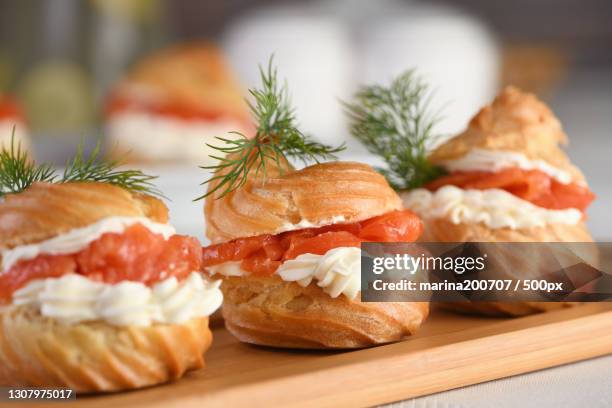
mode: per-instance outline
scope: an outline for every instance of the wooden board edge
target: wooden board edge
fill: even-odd
[[[346,378],[346,365],[333,365],[333,356],[322,365],[318,360],[313,369],[300,372],[287,368],[285,374],[272,380],[240,385],[240,390],[229,388],[196,398],[181,398],[181,408],[199,407],[203,403],[210,407],[247,404],[252,407],[299,406],[309,407],[368,406],[406,399],[555,366],[612,353],[612,310],[567,320],[561,320],[498,334],[491,333],[487,336],[470,338],[450,344],[436,346],[426,349],[382,356],[385,349],[396,345],[361,351],[384,351],[376,358],[352,364],[353,377]],[[381,372],[381,377],[359,375],[359,373],[372,373]],[[463,355],[459,363],[454,362],[455,355]],[[513,344],[514,347],[501,348],[499,344]],[[520,353],[515,353],[514,348],[525,350]],[[292,390],[288,393],[284,393],[278,389]],[[432,364],[437,369],[431,370]]]
[[[206,406],[221,407],[240,405],[273,407],[278,406],[368,406],[415,397],[612,353],[612,304],[591,304],[574,308],[495,323],[460,331],[409,340],[385,346],[317,358],[300,363],[298,367],[290,364],[262,369],[207,382],[201,392],[193,393],[193,388],[197,383],[185,381],[146,390],[85,399],[70,406],[91,408],[113,406],[117,408],[131,406],[163,407],[174,406],[185,408]],[[521,354],[500,347],[500,344],[512,344],[525,350]],[[384,377],[373,376],[368,373],[383,373]],[[457,355],[463,355],[457,363]],[[41,404],[26,406],[47,406]]]

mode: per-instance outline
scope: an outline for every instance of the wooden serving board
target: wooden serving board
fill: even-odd
[[[612,303],[584,304],[577,307],[517,319],[500,319],[464,316],[435,311],[417,335],[403,342],[358,351],[328,352],[288,351],[246,345],[238,342],[222,327],[214,328],[214,345],[206,354],[207,367],[174,383],[138,391],[108,395],[81,397],[69,406],[81,408],[163,407],[168,408],[257,406],[306,406],[310,407],[367,406],[405,399],[612,353]]]

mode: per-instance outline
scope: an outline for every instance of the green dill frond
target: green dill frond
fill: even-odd
[[[381,157],[386,162],[386,168],[378,169],[396,190],[404,190],[419,187],[443,174],[443,170],[427,160],[427,149],[438,136],[434,132],[434,127],[438,120],[437,115],[432,115],[428,112],[430,97],[428,89],[424,82],[415,74],[414,70],[409,70],[392,81],[389,86],[375,85],[364,86],[356,93],[354,102],[344,104],[351,123],[351,134],[362,143],[371,152]]]
[[[133,192],[163,197],[162,193],[151,183],[156,177],[145,174],[139,170],[119,170],[121,163],[115,160],[107,160],[100,155],[101,143],[97,144],[95,148],[89,156],[85,156],[82,143],[78,147],[74,158],[67,163],[61,178],[51,164],[38,164],[31,160],[27,154],[15,140],[13,131],[10,149],[1,149],[0,154],[0,196],[22,192],[36,182],[60,183],[83,182],[97,182],[111,184]]]
[[[239,137],[234,140],[221,137],[215,137],[222,145],[206,145],[220,153],[209,156],[218,163],[211,166],[201,166],[200,168],[218,173],[201,184],[205,185],[215,182],[215,186],[202,195],[194,200],[198,201],[218,192],[217,199],[244,186],[251,171],[255,170],[256,175],[261,174],[265,180],[267,163],[271,161],[279,164],[285,158],[292,158],[300,160],[304,163],[321,161],[335,158],[335,154],[345,149],[344,145],[333,147],[314,141],[298,129],[295,114],[291,104],[286,84],[280,86],[277,79],[277,70],[273,66],[272,56],[265,71],[260,65],[261,87],[248,90],[254,100],[248,104],[256,124],[256,132],[252,140],[237,132],[231,132]]]
[[[29,159],[27,152],[23,150],[20,143],[15,141],[15,128],[13,128],[11,139],[10,148],[3,148],[0,152],[0,197],[8,194],[21,192],[36,182],[54,182],[56,179],[56,173],[52,166],[46,164],[38,165]]]
[[[257,138],[249,139],[244,135],[237,133],[239,138],[234,140],[216,137],[216,139],[226,144],[223,146],[215,146],[208,144],[208,146],[221,152],[224,156],[212,156],[210,157],[218,161],[218,164],[209,166],[201,166],[202,169],[216,171],[222,171],[222,174],[216,174],[201,184],[203,185],[218,181],[216,185],[212,188],[203,196],[196,198],[195,202],[219,191],[221,192],[219,198],[233,191],[242,187],[246,182],[249,174],[254,167],[257,175],[260,171],[265,176],[267,159],[272,159],[279,164],[281,159],[281,155],[274,145],[269,143],[261,143]],[[231,155],[231,159],[227,157]]]
[[[162,197],[164,196],[151,182],[158,177],[148,175],[139,170],[123,169],[120,170],[121,162],[117,160],[110,160],[100,155],[101,143],[98,142],[88,158],[84,153],[82,141],[77,147],[77,151],[73,159],[67,162],[65,169],[61,178],[61,183],[78,182],[97,182],[111,184],[133,192],[147,194]]]

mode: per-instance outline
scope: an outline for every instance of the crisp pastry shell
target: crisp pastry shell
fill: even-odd
[[[458,159],[469,153],[474,148],[496,151],[522,153],[530,160],[542,160],[553,167],[566,171],[571,177],[572,181],[582,185],[586,184],[585,178],[579,169],[571,163],[568,157],[560,146],[568,143],[568,138],[563,130],[560,122],[549,108],[533,94],[523,92],[514,87],[506,87],[495,99],[493,103],[482,108],[471,120],[466,130],[436,148],[428,157],[431,162],[442,165],[447,161]]]
[[[67,387],[83,393],[115,391],[143,387],[179,378],[188,370],[203,367],[203,352],[210,347],[212,336],[208,326],[208,318],[193,319],[183,324],[163,324],[146,327],[119,327],[100,322],[66,325],[44,316],[33,306],[0,305],[0,385],[14,386]],[[76,228],[85,227],[104,218],[113,216],[144,217],[162,224],[168,222],[168,210],[160,200],[146,195],[133,193],[119,187],[101,183],[67,183],[61,184],[35,183],[22,193],[6,195],[0,206],[0,248],[10,248],[49,239]]]
[[[473,117],[465,131],[436,148],[429,156],[429,161],[441,165],[448,161],[461,158],[475,148],[496,151],[521,153],[531,160],[541,160],[556,168],[561,169],[570,174],[572,181],[585,186],[587,182],[580,170],[570,162],[569,158],[560,146],[568,143],[568,138],[563,130],[560,122],[549,108],[533,94],[523,92],[514,87],[506,87],[491,104],[484,107]],[[575,225],[551,224],[541,227],[518,229],[504,228],[492,229],[481,223],[471,224],[455,224],[445,219],[424,219],[425,229],[419,241],[426,242],[592,242],[593,240],[585,224],[581,222]],[[519,316],[574,305],[567,303],[515,302],[480,302],[478,303],[456,303],[443,305],[453,310],[488,315]],[[584,254],[591,259],[597,258],[595,254]]]
[[[275,166],[274,160],[268,160],[265,181],[260,174],[250,174],[244,186],[221,197],[216,193],[208,196],[205,203],[206,234],[212,243],[219,243],[241,238],[265,234],[276,234],[280,232],[330,224],[358,222],[402,208],[401,201],[397,194],[389,185],[384,177],[365,164],[350,162],[330,162],[313,165],[300,170],[294,170],[287,162],[281,162],[281,168]],[[209,191],[217,186],[218,180],[209,186]]]
[[[158,324],[147,327],[118,327],[99,322],[66,325],[41,315],[33,306],[8,306],[0,310],[0,386],[68,387],[79,393],[106,392],[134,389],[162,383],[180,378],[186,371],[203,367],[204,363],[203,353],[211,346],[212,334],[208,327],[208,318],[196,318],[182,324]]]
[[[574,225],[560,224],[549,224],[543,227],[537,227],[514,229],[508,227],[492,229],[481,223],[468,224],[462,223],[454,223],[446,219],[439,218],[430,220],[426,218],[424,232],[418,241],[425,242],[592,242],[593,240],[584,222],[580,222]]]
[[[108,184],[91,182],[59,183],[35,183],[26,190],[17,194],[8,194],[0,204],[0,249],[30,244],[53,238],[76,228],[83,228],[104,218],[116,216],[137,217],[145,217],[159,223],[168,223],[168,208],[158,199],[147,195],[130,192],[122,188]]]
[[[345,349],[360,348],[398,341],[407,336],[413,335],[428,315],[429,307],[428,303],[415,302],[395,303],[363,303],[358,300],[350,300],[343,295],[333,299],[314,283],[304,287],[294,282],[285,282],[277,276],[265,277],[230,277],[224,279],[221,288],[224,294],[223,315],[227,329],[242,342],[276,347],[314,349]]]
[[[420,239],[421,242],[592,242],[593,240],[585,224],[581,222],[575,225],[551,224],[544,227],[517,229],[506,228],[492,229],[483,224],[456,224],[444,219],[424,219],[425,227],[424,232]],[[563,302],[458,302],[454,303],[439,303],[438,305],[448,310],[464,313],[494,316],[522,316],[540,312],[555,310],[577,305],[577,303]],[[592,262],[597,263],[597,253],[582,254]]]

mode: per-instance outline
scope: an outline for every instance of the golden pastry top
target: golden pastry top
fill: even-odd
[[[0,203],[0,248],[12,248],[16,246],[34,243],[49,239],[77,228],[85,227],[107,217],[118,216],[146,217],[157,223],[168,223],[168,210],[161,200],[147,195],[132,193],[122,188],[108,184],[91,182],[76,182],[63,184],[35,183],[26,190],[17,194],[7,194]]]
[[[214,244],[239,238],[267,234],[341,222],[357,222],[401,208],[401,201],[398,196],[388,184],[384,177],[367,165],[353,162],[331,162],[312,165],[301,170],[295,170],[286,162],[280,163],[284,168],[282,175],[277,166],[270,161],[267,166],[267,176],[264,182],[261,174],[255,176],[254,169],[244,186],[218,199],[208,195],[205,203],[206,235]],[[216,183],[212,182],[208,189],[214,188]]]
[[[516,152],[524,154],[530,160],[542,160],[554,167],[567,171],[572,177],[573,181],[584,183],[584,177],[578,168],[574,166],[560,146],[568,142],[567,136],[563,130],[560,122],[551,110],[533,94],[523,92],[514,87],[506,87],[494,100],[491,104],[484,107],[473,117],[465,131],[435,149],[429,157],[432,162],[437,163],[460,158],[474,148],[480,148],[490,150]]]

